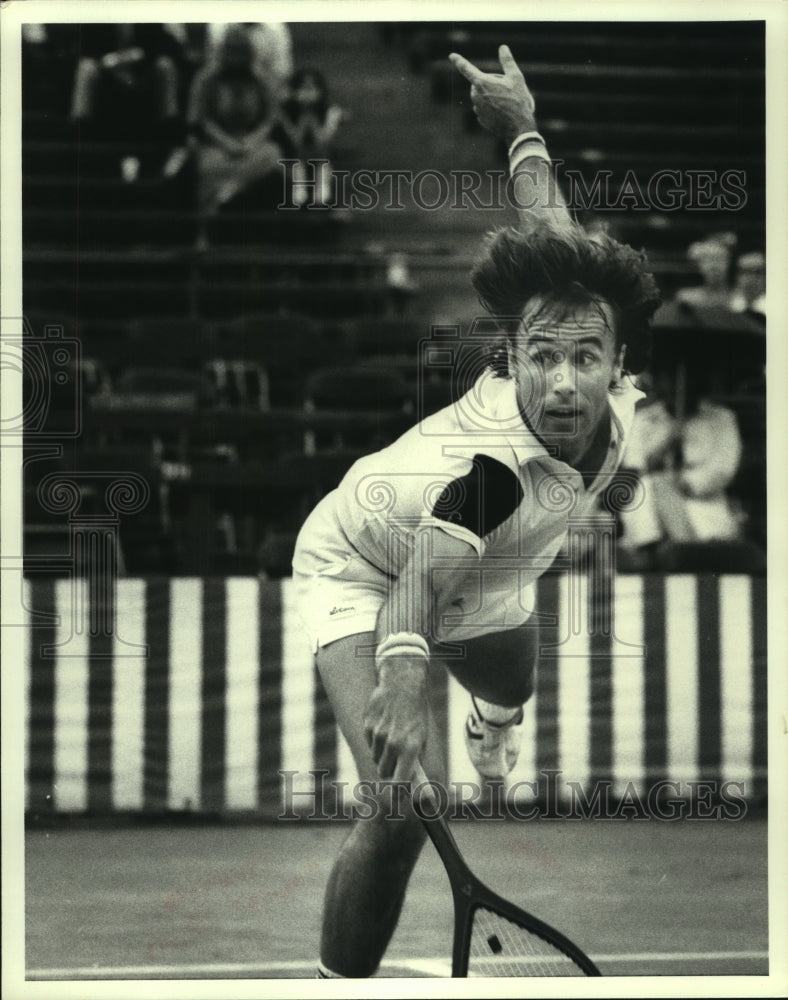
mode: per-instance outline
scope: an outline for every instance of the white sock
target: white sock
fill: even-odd
[[[498,725],[502,725],[514,719],[520,713],[520,706],[514,707],[508,707],[495,704],[478,697],[474,695],[474,700],[477,708],[480,713],[483,720]]]
[[[328,969],[322,962],[318,962],[317,969],[317,974],[316,978],[321,979],[344,978],[343,976]]]

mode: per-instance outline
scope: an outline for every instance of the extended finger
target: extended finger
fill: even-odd
[[[378,774],[379,778],[383,780],[391,779],[395,772],[398,761],[398,756],[391,744],[386,743],[381,753],[376,761]]]
[[[384,750],[386,743],[386,738],[385,733],[380,730],[376,722],[369,718],[365,726],[364,734],[371,751],[373,759],[377,764]]]
[[[521,76],[522,74],[517,63],[514,58],[508,46],[504,44],[499,47],[499,60],[506,76],[518,75]]]
[[[417,749],[411,750],[403,750],[398,759],[393,778],[396,781],[410,782],[413,778],[415,769],[416,760],[418,756]]]
[[[454,66],[469,82],[474,83],[480,81],[486,75],[469,61],[457,53],[450,53],[449,58]]]

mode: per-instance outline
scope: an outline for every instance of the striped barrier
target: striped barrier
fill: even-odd
[[[282,813],[284,784],[306,808],[314,799],[314,769],[328,770],[331,781],[356,781],[351,755],[337,728],[296,616],[290,580],[155,578],[120,580],[117,593],[118,618],[114,635],[90,635],[73,627],[72,581],[25,581],[26,807],[29,814],[193,811],[207,814],[244,812],[274,817]],[[639,795],[660,780],[738,782],[744,798],[763,799],[766,789],[766,581],[742,576],[709,577],[620,575],[615,582],[615,630],[608,637],[583,628],[570,631],[571,596],[566,578],[548,576],[539,581],[539,608],[555,620],[541,638],[555,649],[541,661],[536,694],[527,705],[524,746],[510,783],[528,782],[541,772],[560,771],[564,781],[608,781],[617,796],[635,788]],[[434,703],[445,731],[451,781],[472,781],[477,777],[466,755],[462,735],[468,695],[441,669],[435,673]]]

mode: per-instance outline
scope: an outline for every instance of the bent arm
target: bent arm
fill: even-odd
[[[459,54],[453,53],[449,57],[455,67],[471,84],[471,99],[479,123],[510,147],[510,167],[512,176],[511,195],[517,209],[520,226],[524,231],[546,224],[558,229],[575,226],[559,187],[543,141],[539,141],[534,99],[519,68],[507,45],[501,45],[499,53],[503,74],[484,73]]]
[[[438,527],[432,527],[419,532],[416,537],[414,549],[398,577],[392,585],[387,600],[379,613],[375,636],[378,644],[391,634],[404,632],[415,633],[428,640],[434,631],[434,617],[437,606],[444,602],[462,566],[478,564],[478,554],[471,544]]]
[[[243,146],[233,137],[226,132],[213,118],[208,107],[208,89],[210,74],[208,70],[201,70],[194,78],[190,93],[187,114],[187,121],[193,146],[198,145],[200,141],[206,140],[223,149],[230,155],[240,155],[243,151]]]
[[[555,229],[565,229],[576,225],[569,213],[566,201],[559,187],[552,164],[533,156],[521,161],[512,175],[512,198],[517,209],[520,228],[525,232],[537,226],[548,224]]]

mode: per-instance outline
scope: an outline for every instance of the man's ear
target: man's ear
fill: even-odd
[[[624,361],[626,353],[626,344],[622,344],[616,359],[614,373],[609,386],[609,390],[614,390],[619,387],[621,379],[623,378],[624,372]]]

